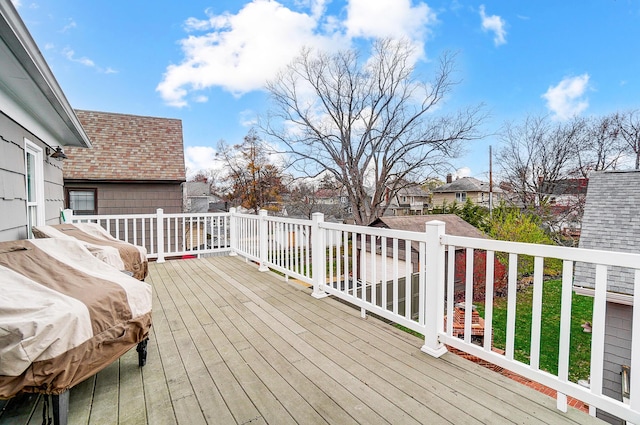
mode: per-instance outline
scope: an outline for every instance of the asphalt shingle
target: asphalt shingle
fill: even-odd
[[[592,175],[589,181],[582,225],[579,247],[583,248],[635,253],[640,253],[640,219],[638,215],[638,209],[640,205],[640,170],[631,171],[599,172]],[[633,274],[631,270],[612,267],[608,273],[608,287],[610,291],[633,295]],[[575,285],[593,288],[595,275],[595,266],[577,262],[575,272]]]
[[[182,124],[181,119],[152,117],[92,111],[76,110],[76,114],[91,142],[93,147],[89,149],[68,146],[64,148],[68,159],[64,161],[63,172],[65,180],[135,181],[185,181],[185,169]]]

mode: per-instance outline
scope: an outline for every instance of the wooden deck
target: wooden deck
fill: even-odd
[[[273,274],[259,272],[255,266],[235,257],[216,257],[204,259],[179,260],[151,264],[149,281],[154,289],[153,323],[147,366],[137,367],[137,354],[134,349],[104,370],[71,390],[69,424],[425,424],[453,423],[584,424],[603,423],[573,408],[565,415],[555,409],[555,400],[503,376],[449,353],[436,360],[420,351],[421,340],[373,318],[361,319],[359,311],[328,297],[319,301],[310,296],[310,290]],[[7,404],[0,417],[1,424],[42,423],[42,409],[32,398]]]

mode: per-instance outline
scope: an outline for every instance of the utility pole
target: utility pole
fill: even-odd
[[[489,149],[489,205],[490,217],[492,217],[493,203],[493,188],[492,167],[492,147],[490,144]]]

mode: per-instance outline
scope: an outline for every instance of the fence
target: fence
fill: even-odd
[[[355,226],[324,222],[322,214],[316,213],[311,221],[269,217],[264,210],[258,215],[238,214],[233,210],[227,214],[165,214],[159,209],[157,214],[129,216],[73,216],[66,212],[67,221],[95,221],[123,240],[146,244],[150,257],[162,262],[166,257],[192,254],[223,253],[242,256],[259,264],[261,270],[272,270],[313,285],[312,295],[317,298],[333,295],[359,307],[363,316],[372,313],[424,335],[422,351],[437,357],[445,353],[449,345],[557,390],[557,408],[567,411],[567,395],[589,404],[592,416],[599,409],[633,423],[640,423],[640,390],[631,391],[628,404],[603,394],[603,371],[607,298],[607,273],[613,266],[631,269],[635,276],[635,287],[640,286],[640,255],[459,237],[446,234],[444,223],[435,221],[426,224],[424,233]],[[595,271],[589,389],[568,379],[571,330],[573,272],[576,262],[595,264]],[[550,258],[562,262],[558,372],[540,370],[541,341],[542,291],[544,284],[544,264]],[[516,305],[518,262],[521,257],[533,258],[533,295],[529,363],[515,360],[515,324],[520,312]],[[507,302],[506,341],[504,353],[493,350],[493,305],[497,281],[495,273],[498,258],[507,263],[506,284]],[[457,315],[456,300],[464,312],[471,312],[479,274],[484,278],[484,338],[480,346],[474,338],[474,314],[464,314],[462,329],[454,327],[453,318]],[[632,327],[630,382],[640,382],[640,325]],[[464,259],[462,284],[455,281],[459,276],[457,268]],[[640,309],[633,309],[633,323],[640,324]],[[636,291],[632,299],[633,305],[640,305],[640,291]],[[461,295],[453,293],[462,285]],[[477,262],[479,252],[484,262]]]

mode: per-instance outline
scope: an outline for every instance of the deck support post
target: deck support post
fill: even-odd
[[[259,212],[259,252],[260,260],[259,271],[263,272],[270,271],[266,264],[268,260],[268,223],[266,218],[268,214],[267,210],[261,209]]]
[[[434,357],[439,357],[447,352],[446,346],[440,342],[438,336],[440,332],[444,331],[444,286],[445,278],[444,274],[445,254],[445,248],[441,241],[441,237],[445,232],[445,223],[441,221],[435,220],[426,224],[427,243],[426,244],[426,258],[424,271],[426,279],[425,308],[425,343],[421,348],[422,351]]]
[[[230,208],[229,211],[230,214],[229,219],[229,245],[230,249],[229,256],[237,256],[237,248],[238,244],[237,235],[237,229],[236,208]]]
[[[324,289],[327,259],[326,258],[326,250],[325,233],[320,227],[320,223],[324,222],[324,214],[317,212],[312,215],[311,239],[312,261],[312,272],[313,290],[312,297],[319,299],[329,296],[323,289]]]

